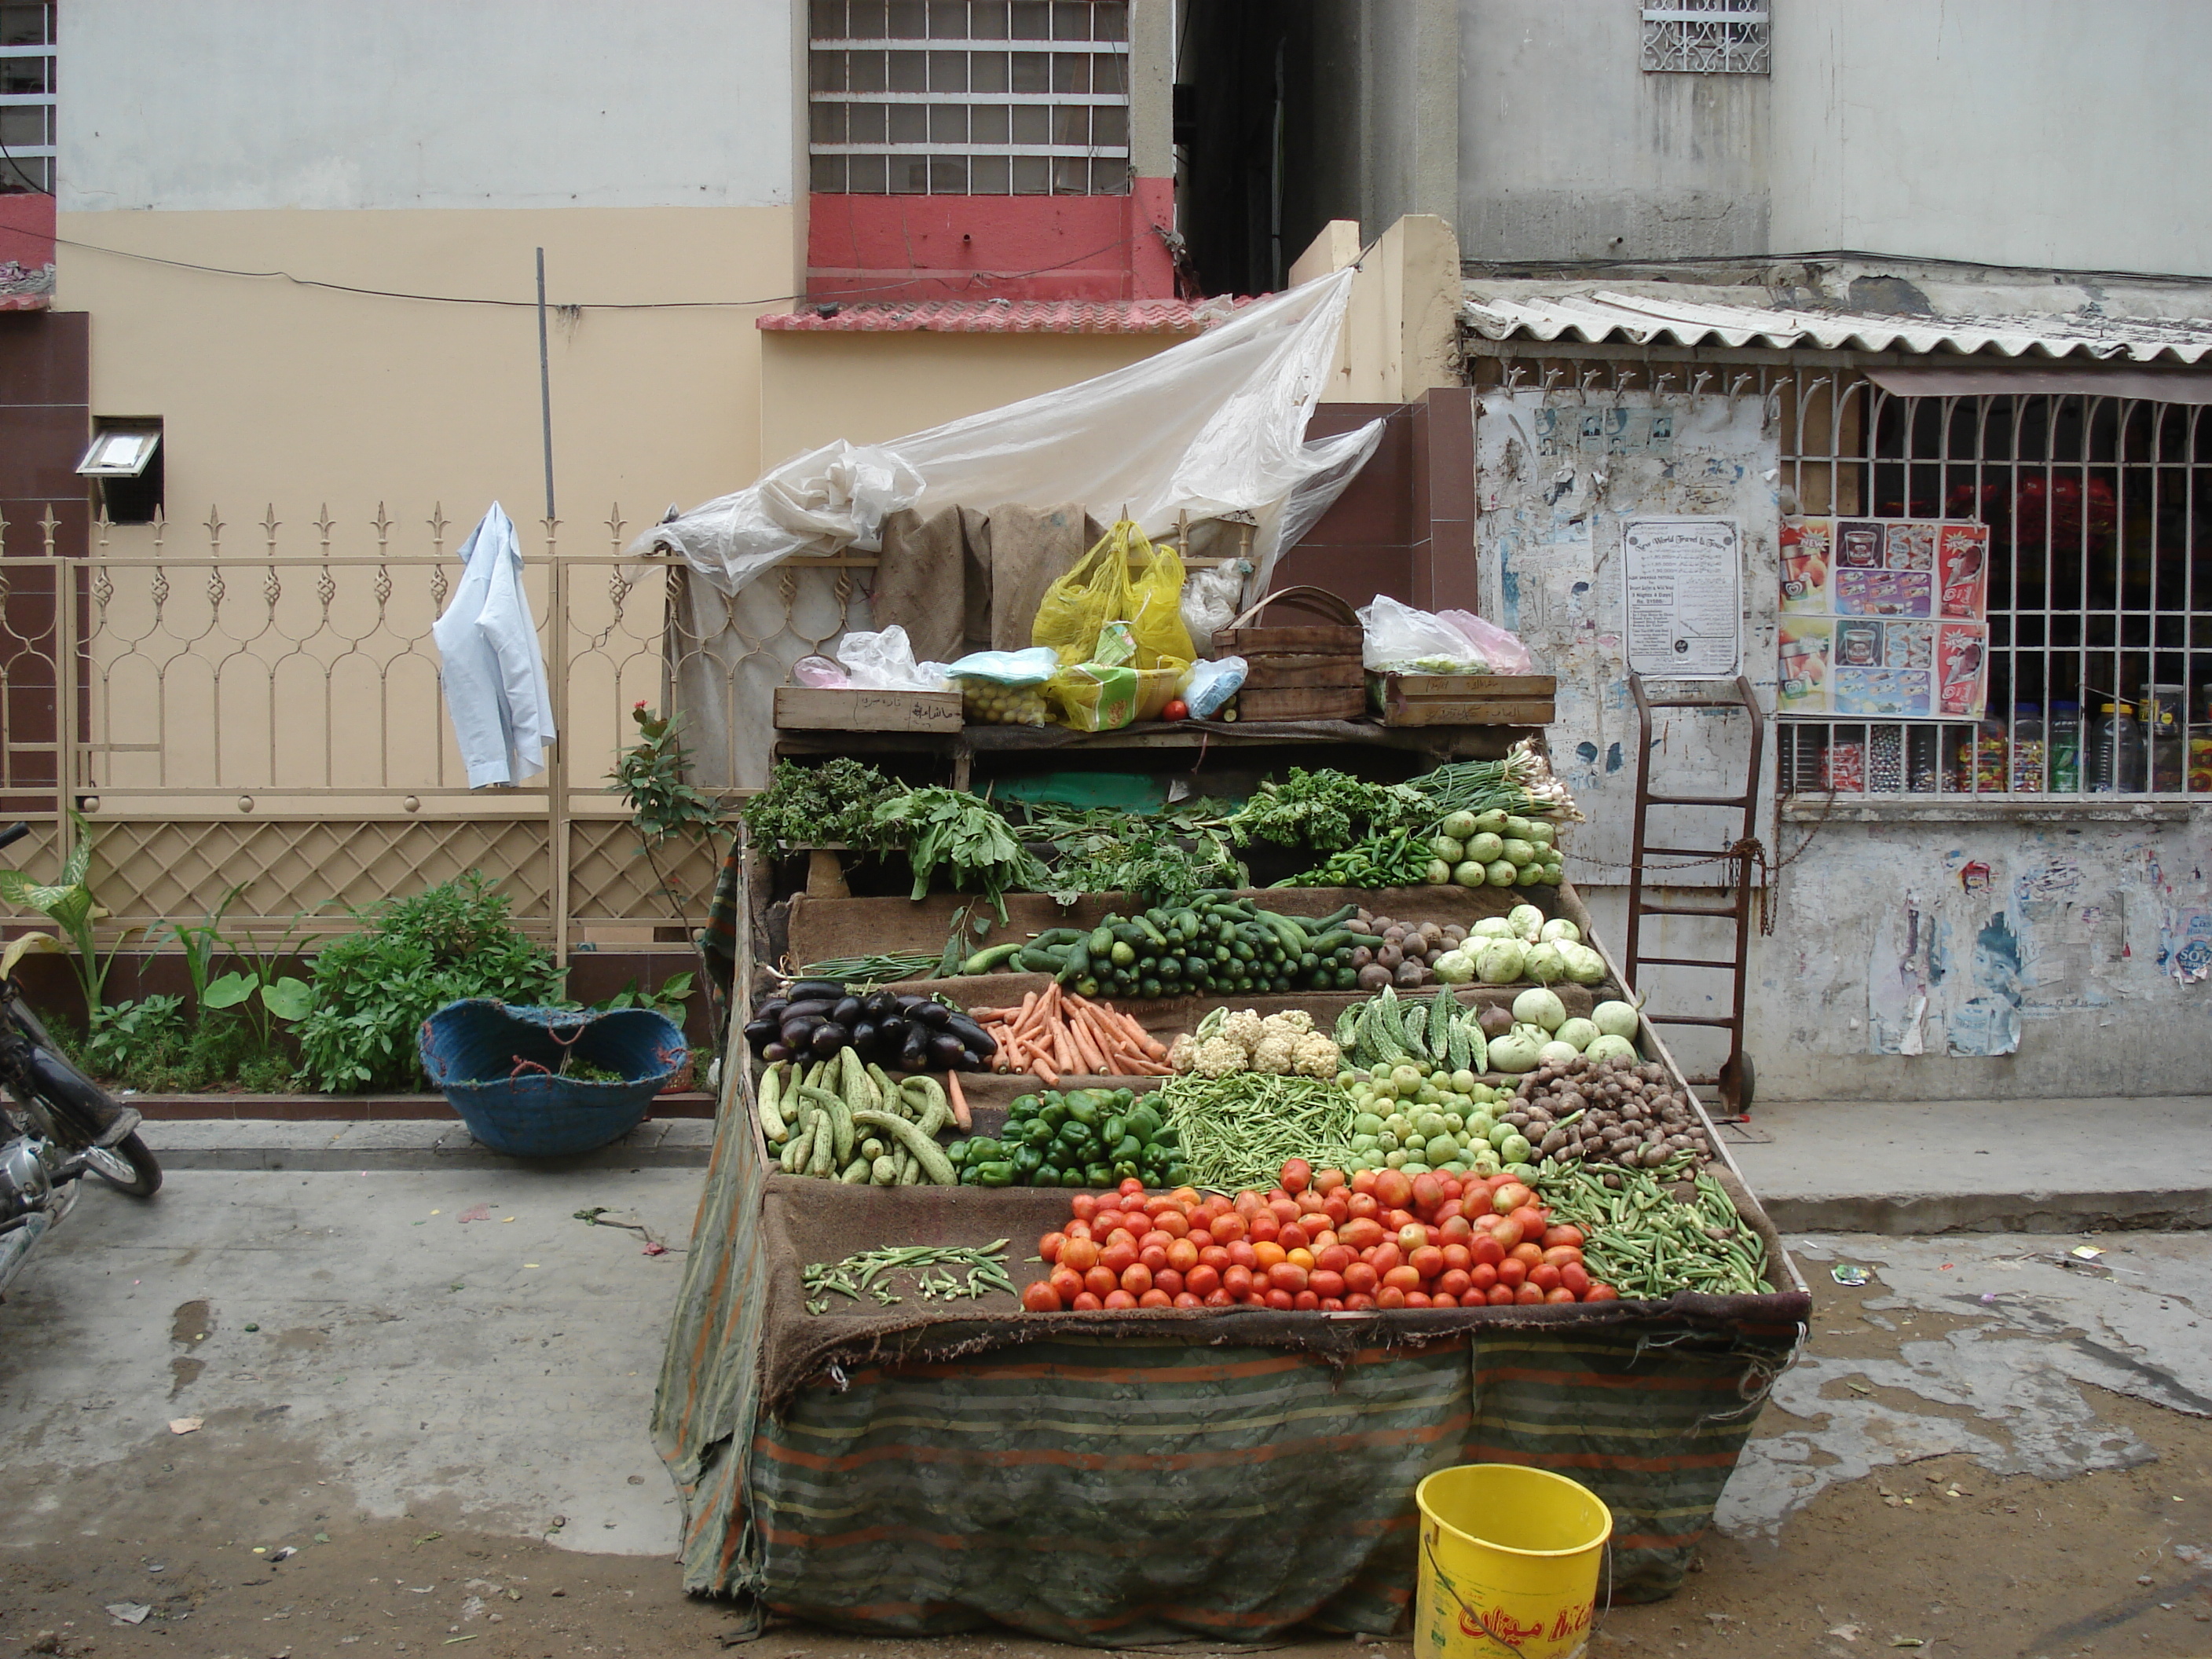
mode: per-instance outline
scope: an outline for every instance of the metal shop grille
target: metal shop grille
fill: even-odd
[[[2200,406],[2093,395],[1894,397],[1863,380],[1813,380],[1784,438],[1784,478],[1796,483],[1805,512],[1980,520],[1990,526],[1987,714],[1978,724],[1789,720],[1780,732],[1781,783],[1785,793],[2008,797],[2175,796],[2212,792],[2212,431]]]
[[[1125,195],[1129,188],[1128,9],[1127,0],[811,0],[810,9],[810,187],[821,193],[985,195]]]
[[[1668,3],[1643,5],[1642,69],[1646,71],[1706,74],[1765,74],[1770,70],[1769,12],[1766,0],[1669,0]]]
[[[55,29],[53,0],[0,0],[0,195],[53,191],[55,147]]]

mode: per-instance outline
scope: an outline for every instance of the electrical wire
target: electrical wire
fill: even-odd
[[[358,295],[423,302],[535,310],[535,300],[442,295],[376,289],[301,276],[283,270],[252,270],[213,266],[56,236],[50,239],[55,245],[196,272],[261,281],[280,280],[295,285]],[[586,301],[557,304],[554,308],[564,311],[614,311],[754,307],[810,299],[808,295],[794,293],[752,299],[616,302]],[[1127,246],[1131,239],[1127,236],[1050,265],[1024,270],[971,273],[970,286],[1044,275]],[[837,304],[846,295],[884,292],[908,288],[916,281],[944,280],[916,276],[902,280],[842,290]]]

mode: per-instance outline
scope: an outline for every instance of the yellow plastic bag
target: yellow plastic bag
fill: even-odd
[[[1097,660],[1061,668],[1042,689],[1061,723],[1079,731],[1093,732],[1114,730],[1133,722],[1158,720],[1166,702],[1179,695],[1188,677],[1188,668],[1180,663],[1139,670]]]
[[[1065,668],[1091,660],[1109,623],[1126,623],[1135,648],[1131,665],[1146,671],[1173,663],[1186,666],[1195,658],[1192,641],[1180,613],[1185,568],[1173,550],[1155,550],[1134,522],[1121,520],[1046,593],[1033,624],[1032,645],[1051,647]]]
[[[1140,672],[1127,666],[1091,662],[1061,668],[1044,689],[1062,724],[1079,732],[1114,731],[1127,725],[1135,718]]]

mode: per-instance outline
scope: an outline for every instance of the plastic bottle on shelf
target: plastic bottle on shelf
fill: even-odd
[[[2014,792],[2041,793],[2046,789],[2045,771],[2048,760],[2048,748],[2043,708],[2038,704],[2019,703],[2014,708],[2011,761],[2012,788]]]
[[[2143,789],[2145,778],[2145,738],[2132,704],[2121,701],[2100,702],[2092,726],[2087,784],[2092,793],[2139,793]]]
[[[2139,708],[2145,732],[2149,763],[2149,787],[2154,793],[2179,793],[2184,787],[2186,750],[2183,732],[2186,688],[2180,685],[2148,684]]]
[[[2046,743],[2049,757],[2049,790],[2054,793],[2077,793],[2082,788],[2081,708],[2077,702],[2056,700],[2050,704]]]

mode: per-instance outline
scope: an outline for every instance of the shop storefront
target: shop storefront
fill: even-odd
[[[1623,673],[1622,526],[1644,515],[1719,515],[1741,526],[1743,668],[1774,718],[1762,768],[1760,933],[1752,941],[1749,997],[1760,1092],[1767,1099],[2041,1097],[2081,1091],[2082,1039],[2106,1059],[2092,1095],[2192,1091],[2181,1012],[2212,960],[2212,890],[2203,877],[2204,805],[2212,799],[2212,660],[2204,620],[2212,580],[2212,437],[2203,420],[2209,377],[2191,366],[2212,342],[2203,325],[2081,317],[1869,319],[1611,295],[1474,299],[1466,311],[1470,382],[1478,389],[1479,541],[1486,612],[1521,634],[1560,676],[1554,757],[1579,795],[1622,799],[1635,787],[1634,714]],[[1683,715],[1656,733],[1651,765],[1671,781],[1725,778],[1744,757],[1706,716]],[[1585,837],[1569,867],[1601,919],[1624,906],[1627,851]],[[1655,1006],[1694,1010],[1726,1000],[1726,976],[1682,968],[1644,985]],[[1710,889],[1727,867],[1653,865],[1645,879]],[[1707,955],[1713,934],[1678,923],[1666,955]]]

